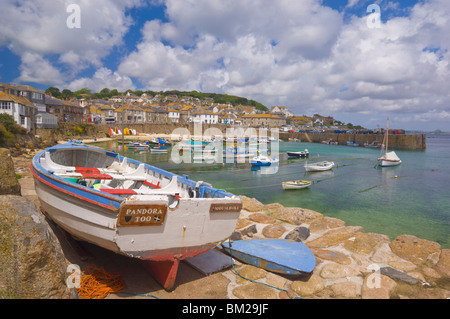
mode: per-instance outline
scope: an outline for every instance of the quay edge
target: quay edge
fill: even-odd
[[[371,143],[375,141],[382,143],[383,141],[383,134],[360,134],[338,133],[304,133],[296,132],[292,133],[284,132],[279,132],[279,138],[286,141],[290,138],[295,138],[299,139],[303,142],[318,143],[332,139],[340,145],[347,145],[347,141],[355,142],[362,146],[366,143]],[[389,148],[409,150],[422,150],[426,149],[426,134],[399,134],[397,135],[389,135]]]

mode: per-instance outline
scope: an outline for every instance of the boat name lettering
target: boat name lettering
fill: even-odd
[[[157,214],[159,215],[163,214],[162,210],[157,208],[151,208],[149,209],[145,208],[141,208],[143,209],[137,208],[139,209],[127,209],[126,214],[127,215],[144,215],[149,214],[149,215],[153,214]]]
[[[118,218],[118,227],[137,226],[154,226],[163,225],[167,211],[167,206],[163,205],[124,205],[120,210]]]
[[[230,204],[224,203],[222,204],[212,204],[210,208],[210,213],[221,212],[240,212],[242,208],[242,204],[240,203],[234,203]]]

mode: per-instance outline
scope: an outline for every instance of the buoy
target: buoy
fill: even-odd
[[[397,175],[393,177],[396,179],[399,177]]]

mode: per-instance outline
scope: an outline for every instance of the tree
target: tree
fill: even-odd
[[[50,87],[44,92],[48,95],[50,95],[56,98],[60,98],[61,97],[61,93],[59,89],[55,87]]]
[[[73,92],[73,97],[80,98],[83,96],[81,95],[91,94],[91,90],[87,88],[83,88],[77,91]]]
[[[7,131],[13,134],[22,133],[23,133],[23,128],[15,122],[14,118],[10,115],[5,113],[0,113],[0,125],[4,127]]]
[[[67,89],[63,89],[63,91],[61,93],[61,98],[65,99],[69,99],[73,97],[74,95],[74,94],[71,90]]]

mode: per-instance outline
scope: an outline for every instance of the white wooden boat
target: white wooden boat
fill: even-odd
[[[378,165],[382,167],[388,167],[400,165],[402,162],[401,160],[394,151],[392,151],[388,152],[389,129],[389,117],[387,120],[387,130],[386,128],[383,144],[386,147],[381,147],[381,153],[379,158],[378,159]]]
[[[95,147],[70,142],[44,149],[34,157],[32,163],[32,171],[35,181],[35,188],[43,210],[52,220],[74,237],[97,245],[117,253],[143,260],[146,267],[165,289],[170,290],[174,287],[179,261],[200,254],[215,247],[230,236],[234,230],[243,204],[240,198],[203,182],[196,182],[150,165]]]
[[[309,172],[314,171],[326,171],[332,169],[333,166],[334,168],[334,162],[323,161],[321,162],[310,164],[306,164],[304,165],[305,169],[305,171]]]
[[[301,189],[309,187],[312,183],[313,182],[301,180],[297,180],[295,181],[290,181],[282,182],[282,187],[284,190],[295,189]]]

